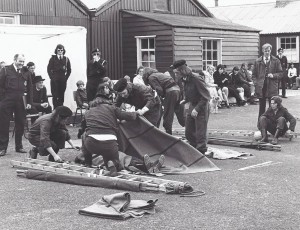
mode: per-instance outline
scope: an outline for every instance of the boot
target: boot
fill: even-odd
[[[29,152],[29,158],[33,159],[37,159],[38,151],[39,150],[35,147],[33,147]]]
[[[262,139],[261,138],[260,142],[268,142],[267,130],[265,129],[261,129],[261,133]]]
[[[281,131],[279,130],[281,129],[277,129],[273,139],[271,143],[274,145],[277,145],[278,143],[278,139]]]

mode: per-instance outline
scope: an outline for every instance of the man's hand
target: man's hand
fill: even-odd
[[[193,117],[197,117],[198,113],[194,108],[191,113],[192,118]]]
[[[274,78],[273,74],[271,73],[270,72],[267,76],[267,77],[272,78]]]
[[[29,104],[27,104],[26,107],[26,109],[31,109],[31,105]]]
[[[61,158],[56,154],[54,157],[55,162],[63,162]]]
[[[41,105],[43,108],[47,108],[48,107],[48,103],[44,102],[46,103],[42,103]]]

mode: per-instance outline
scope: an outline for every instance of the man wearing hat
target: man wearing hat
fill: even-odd
[[[46,80],[41,77],[43,76],[37,75],[33,80],[33,100],[31,109],[29,111],[30,114],[35,114],[40,112],[48,114],[52,112],[52,108],[49,104],[47,94],[47,90],[43,83],[44,80]],[[33,121],[36,119],[32,120]]]
[[[49,76],[51,80],[50,85],[51,83],[51,91],[54,109],[55,107],[63,105],[64,101],[64,96],[67,84],[67,81],[71,73],[71,64],[69,58],[65,56],[66,51],[63,45],[59,44],[58,44],[55,50],[55,55],[52,55],[50,59],[47,67],[47,71]]]
[[[34,122],[29,131],[28,136],[29,141],[34,147],[30,150],[29,155],[30,158],[36,159],[38,153],[42,156],[48,156],[48,160],[51,161],[61,162],[62,160],[58,155],[59,149],[63,149],[65,146],[65,141],[68,141],[72,148],[78,150],[79,148],[74,146],[70,138],[66,125],[68,118],[72,116],[72,111],[68,107],[64,106],[57,106],[51,114],[47,114],[40,117]]]
[[[128,83],[126,79],[122,78],[115,84],[113,88],[118,94],[116,101],[116,107],[120,107],[122,103],[126,103],[135,106],[138,114],[143,116],[151,123],[155,126],[159,128],[160,113],[160,109],[161,103],[159,98],[152,89],[144,85],[136,85],[132,83]]]
[[[207,88],[203,77],[197,74],[192,72],[191,68],[188,67],[185,60],[179,60],[174,62],[173,68],[176,69],[178,74],[180,74],[184,83],[184,89],[185,97],[184,99],[185,107],[187,110],[185,128],[185,135],[190,144],[203,154],[207,151],[207,125],[209,117],[209,106],[210,94]]]
[[[98,85],[103,82],[103,78],[105,77],[107,69],[106,68],[107,63],[106,60],[102,59],[100,50],[97,47],[96,49],[92,51],[92,60],[88,63],[87,68],[87,83],[86,87],[87,93],[87,98],[89,102],[93,100],[95,98],[97,90]]]
[[[278,54],[276,57],[280,60],[280,61],[283,72],[283,75],[281,79],[282,80],[278,82],[278,94],[279,92],[279,85],[281,81],[282,95],[283,98],[287,98],[286,95],[286,86],[288,78],[287,74],[288,68],[288,66],[287,57],[283,55],[284,50],[282,49],[284,48],[280,48],[277,50]]]
[[[269,132],[274,135],[274,137],[271,143],[273,144],[277,144],[278,142],[278,138],[283,135],[286,134],[290,135],[294,132],[296,124],[296,119],[289,113],[287,109],[282,106],[282,99],[278,96],[273,96],[271,99],[271,105],[265,113],[260,116],[258,126],[261,132],[262,137],[261,142],[268,142],[268,139],[267,132]],[[288,128],[287,122],[289,122],[289,126]]]

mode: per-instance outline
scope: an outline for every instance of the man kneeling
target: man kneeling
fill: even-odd
[[[28,138],[29,142],[34,146],[29,153],[31,159],[36,159],[38,153],[42,156],[49,156],[48,159],[50,161],[62,162],[61,158],[58,155],[59,149],[63,149],[65,146],[65,141],[68,141],[72,148],[78,150],[78,147],[75,147],[72,142],[69,134],[65,124],[68,118],[72,116],[72,111],[68,107],[64,106],[58,106],[51,114],[47,114],[42,116],[38,118],[32,126],[29,131]]]
[[[296,124],[296,119],[289,113],[287,109],[282,106],[282,99],[278,96],[273,96],[271,99],[271,107],[269,107],[267,111],[260,116],[258,125],[261,132],[262,137],[261,142],[268,142],[268,140],[267,131],[269,131],[273,136],[274,134],[274,138],[271,143],[274,144],[278,144],[278,138],[286,133],[290,135],[294,132]],[[287,122],[289,122],[289,127],[287,126]]]
[[[92,166],[92,155],[101,155],[104,161],[104,165],[108,168],[112,176],[118,171],[123,169],[120,162],[118,149],[117,134],[119,127],[118,120],[135,120],[137,116],[137,112],[125,112],[112,104],[109,98],[109,89],[107,83],[103,83],[98,86],[98,90],[96,98],[90,102],[90,109],[85,114],[86,127],[82,139],[82,149],[85,160],[85,164],[88,166]],[[145,155],[143,161],[137,158],[128,156],[129,166],[132,166],[144,172],[156,173],[160,169],[164,162],[164,158],[163,154],[155,163],[151,163],[149,155]]]

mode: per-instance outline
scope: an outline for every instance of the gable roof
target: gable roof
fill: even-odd
[[[269,34],[292,33],[300,33],[300,15],[299,11],[300,7],[300,1],[295,1],[287,4],[287,5],[280,7],[276,7],[276,3],[255,4],[247,5],[241,5],[218,7],[213,7],[209,9],[216,17],[220,19],[229,21],[261,30],[260,34]]]
[[[122,10],[122,12],[124,12],[153,20],[167,25],[179,27],[200,28],[218,29],[222,30],[245,31],[258,32],[259,30],[245,26],[233,23],[215,18],[211,17],[203,17],[191,16],[179,15],[159,13],[155,13],[138,11],[132,11]]]

